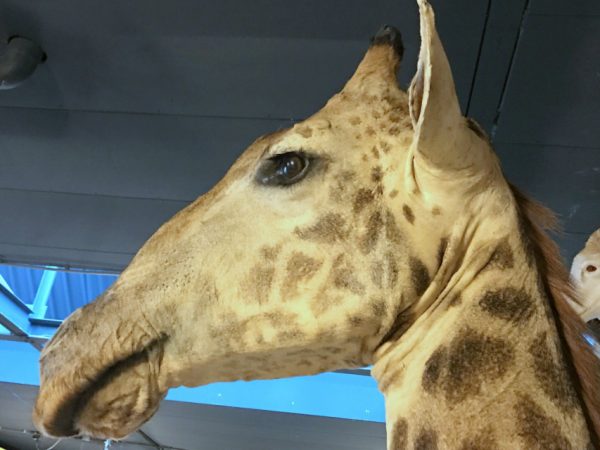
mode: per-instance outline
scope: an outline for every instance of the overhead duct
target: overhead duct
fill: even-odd
[[[17,36],[10,38],[5,48],[0,50],[0,90],[12,89],[16,87],[32,75],[38,65],[47,58],[40,46],[28,39]]]

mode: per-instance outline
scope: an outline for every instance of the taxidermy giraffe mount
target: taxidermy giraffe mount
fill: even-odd
[[[196,386],[219,381],[266,379],[310,374],[370,364],[385,397],[388,449],[516,449],[588,449],[595,445],[600,421],[598,363],[581,334],[584,326],[565,299],[572,294],[556,248],[542,230],[550,219],[547,211],[523,196],[506,182],[487,136],[475,122],[461,115],[450,66],[435,27],[433,10],[427,1],[420,0],[421,47],[417,72],[407,92],[399,89],[396,73],[402,57],[402,43],[398,31],[386,26],[376,35],[352,78],[319,112],[290,128],[261,137],[250,146],[215,187],[169,220],[147,241],[112,287],[94,302],[78,310],[65,321],[40,355],[41,385],[33,416],[36,426],[49,436],[89,435],[104,438],[121,438],[136,430],[153,415],[169,387]]]

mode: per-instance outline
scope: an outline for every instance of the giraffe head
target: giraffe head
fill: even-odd
[[[435,277],[448,246],[465,244],[476,236],[479,223],[471,218],[486,210],[498,215],[510,195],[483,131],[461,114],[447,57],[435,31],[433,11],[426,1],[420,0],[422,46],[416,75],[407,93],[399,89],[396,74],[403,51],[399,34],[389,26],[378,33],[350,81],[319,112],[292,127],[257,139],[242,155],[223,179],[211,190],[164,224],[144,245],[113,286],[97,300],[70,315],[41,354],[41,387],[33,415],[37,427],[49,435],[62,436],[80,433],[117,439],[131,433],[152,415],[170,386],[195,386],[218,381],[286,377],[371,364],[375,352],[403,333],[445,286]],[[462,239],[451,240],[453,226],[469,222],[474,227],[461,231]]]
[[[580,295],[580,314],[584,321],[588,322],[596,320],[600,323],[600,230],[596,230],[589,238],[583,250],[578,253],[573,261],[571,269],[571,276],[577,288]]]

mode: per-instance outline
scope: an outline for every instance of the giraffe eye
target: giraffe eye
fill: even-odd
[[[586,266],[585,270],[590,273],[595,272],[597,271],[597,267],[594,265],[591,264]]]
[[[310,164],[309,158],[303,152],[289,152],[273,156],[263,162],[259,168],[256,178],[259,183],[268,186],[287,186],[298,182],[304,178],[308,171]]]

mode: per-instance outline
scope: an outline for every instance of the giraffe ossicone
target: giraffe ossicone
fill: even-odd
[[[41,385],[34,412],[34,422],[46,435],[63,436],[86,434],[103,438],[121,438],[136,430],[153,415],[169,387],[196,386],[219,381],[263,379],[309,374],[373,364],[373,374],[386,399],[388,449],[481,448],[590,448],[594,435],[588,397],[580,397],[550,300],[550,289],[541,270],[538,229],[524,208],[532,206],[507,184],[487,137],[473,121],[462,117],[448,60],[437,33],[432,8],[425,0],[419,0],[422,42],[417,72],[407,92],[399,89],[396,74],[401,58],[400,34],[388,27],[377,35],[351,79],[319,112],[288,129],[261,137],[250,146],[215,187],[169,220],[147,241],[112,287],[94,302],[75,312],[64,322],[41,354]]]

